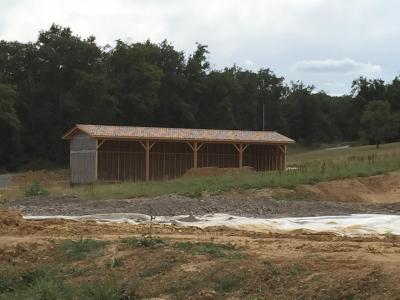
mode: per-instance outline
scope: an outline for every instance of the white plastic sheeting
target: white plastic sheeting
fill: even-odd
[[[224,214],[212,214],[201,216],[159,216],[151,218],[149,215],[130,213],[113,213],[109,214],[98,214],[79,216],[24,216],[25,219],[35,220],[52,219],[81,220],[94,220],[99,222],[114,223],[144,224],[151,222],[161,224],[173,224],[179,226],[192,226],[202,228],[213,226],[225,226],[230,228],[253,231],[264,232],[288,232],[296,230],[302,230],[310,232],[326,232],[348,236],[379,235],[387,234],[400,235],[400,216],[396,215],[368,214],[356,214],[345,216],[330,216],[308,217],[287,218],[265,219],[261,218],[241,217]]]

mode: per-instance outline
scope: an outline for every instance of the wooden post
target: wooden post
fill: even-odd
[[[235,148],[236,148],[239,153],[239,168],[242,168],[243,166],[243,153],[248,146],[248,143],[247,145],[239,144],[240,145],[233,144]]]
[[[98,151],[101,146],[105,143],[105,140],[100,141],[96,139],[96,143],[95,158],[95,167],[94,165],[95,171],[95,181],[99,180],[98,179]]]
[[[196,142],[192,143],[188,142],[188,144],[191,148],[193,151],[193,168],[196,169],[198,165],[198,155],[197,155],[199,150],[203,145],[203,143],[199,144]]]
[[[279,169],[280,171],[284,171],[286,168],[286,145],[278,145],[278,149],[280,150],[279,157]]]
[[[284,149],[283,160],[283,170],[286,171],[286,155],[287,147],[288,146],[284,145]]]
[[[143,146],[146,152],[145,158],[146,156],[145,165],[145,180],[148,181],[149,181],[150,177],[150,152],[151,148],[155,145],[156,142],[145,141],[145,143],[144,143],[141,141],[138,142]]]

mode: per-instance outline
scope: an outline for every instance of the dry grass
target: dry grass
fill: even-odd
[[[390,143],[381,145],[378,150],[374,145],[352,147],[341,149],[335,149],[329,150],[325,149],[319,150],[308,151],[305,149],[301,152],[294,150],[292,154],[289,148],[287,158],[287,165],[298,164],[303,164],[312,161],[346,161],[354,157],[358,157],[363,156],[365,157],[374,155],[379,157],[385,156],[400,155],[400,143]]]

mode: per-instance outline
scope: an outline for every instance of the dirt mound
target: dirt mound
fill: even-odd
[[[24,221],[24,220],[21,213],[19,211],[13,210],[0,210],[0,227],[17,226],[21,225]]]
[[[223,168],[215,167],[193,168],[189,169],[184,175],[184,177],[198,177],[215,176],[228,175],[249,174],[254,172],[254,168],[247,166],[246,166],[242,168]]]
[[[389,174],[366,177],[346,179],[342,180],[336,180],[327,182],[323,182],[312,185],[302,185],[296,188],[298,192],[303,193],[315,200],[346,202],[384,203],[393,203],[400,202],[400,172],[394,172]]]

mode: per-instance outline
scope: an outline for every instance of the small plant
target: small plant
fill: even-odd
[[[132,238],[125,238],[121,240],[121,242],[126,244],[131,247],[139,247],[158,248],[163,246],[167,243],[165,241],[158,237],[150,235],[145,235],[139,238],[134,237]]]
[[[117,268],[121,267],[123,264],[123,262],[122,258],[118,257],[114,257],[112,258],[108,261],[106,262],[106,266],[108,269]]]
[[[71,260],[80,260],[86,257],[89,253],[100,250],[106,245],[105,241],[96,240],[92,239],[84,239],[82,238],[78,240],[69,240],[63,241],[60,247],[66,257]]]
[[[280,274],[280,270],[278,266],[277,265],[273,263],[268,261],[269,262],[265,262],[266,267],[269,272],[273,275],[278,275]]]
[[[302,272],[303,268],[302,269],[301,265],[297,264],[292,264],[294,265],[291,265],[288,271],[288,273],[290,276],[294,276],[300,274],[298,273]]]
[[[44,188],[39,181],[34,181],[29,188],[25,191],[25,195],[26,197],[43,196],[48,195],[48,191],[44,189]]]

